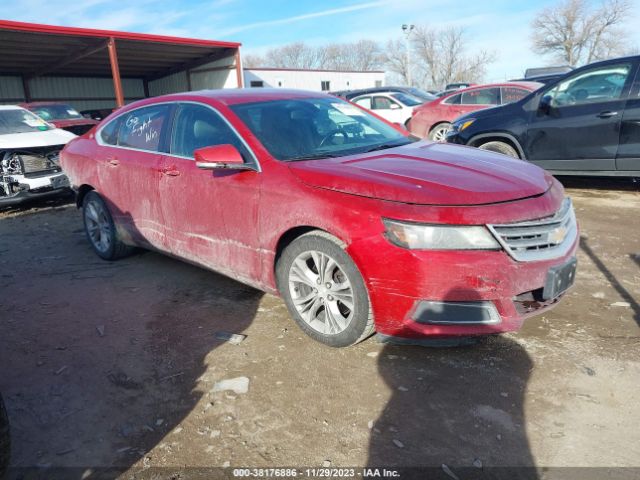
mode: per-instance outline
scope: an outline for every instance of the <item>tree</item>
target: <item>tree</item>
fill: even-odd
[[[485,75],[487,65],[494,60],[494,54],[483,50],[473,55],[467,54],[466,49],[465,33],[463,29],[458,27],[449,27],[441,29],[436,29],[425,26],[417,26],[413,34],[413,46],[414,54],[417,58],[418,67],[425,78],[424,82],[432,87],[439,88],[453,82],[471,81],[480,82]]]
[[[400,39],[388,40],[382,55],[382,60],[387,70],[392,73],[398,75],[404,84],[408,84],[410,79],[409,70],[410,66],[407,61],[406,48],[406,43]]]
[[[532,23],[532,35],[533,49],[536,53],[553,55],[559,60],[571,66],[576,66],[622,54],[625,46],[625,32],[620,29],[632,7],[628,0],[603,0],[599,7],[594,7],[586,0],[565,0],[555,6],[544,8]]]

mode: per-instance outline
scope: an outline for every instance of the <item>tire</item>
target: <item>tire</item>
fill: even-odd
[[[332,347],[344,347],[356,344],[370,336],[374,330],[374,322],[367,290],[359,270],[338,239],[322,231],[313,231],[299,237],[285,248],[276,265],[276,275],[279,289],[291,315],[301,329],[313,339]],[[322,275],[318,274],[319,270],[326,271]],[[326,268],[318,269],[318,263]]]
[[[516,150],[510,145],[506,143],[499,141],[491,141],[486,143],[479,146],[480,149],[494,152],[509,156],[513,158],[520,158]]]
[[[451,128],[451,124],[446,122],[437,125],[429,132],[428,136],[429,140],[436,142],[446,142],[446,135],[447,131]]]
[[[11,445],[10,438],[10,431],[7,413],[1,395],[0,397],[0,478],[3,478],[7,470],[9,465]]]
[[[119,236],[111,215],[105,202],[95,191],[88,192],[83,200],[83,215],[84,227],[87,238],[95,253],[102,259],[112,261],[126,256],[132,253],[135,248],[125,244]]]

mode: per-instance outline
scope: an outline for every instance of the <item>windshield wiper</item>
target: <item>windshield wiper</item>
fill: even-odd
[[[315,153],[317,154],[313,154],[297,157],[293,157],[286,160],[289,161],[298,161],[311,160],[329,158],[335,158],[339,156],[337,155],[336,155],[328,153]]]
[[[372,147],[364,151],[366,152],[370,152],[387,149],[402,146],[412,142],[400,143],[395,142],[393,143],[383,143]]]

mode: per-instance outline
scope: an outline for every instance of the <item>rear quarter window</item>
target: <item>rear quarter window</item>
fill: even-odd
[[[511,87],[502,87],[502,104],[506,104],[518,101],[526,96],[530,93],[529,91],[521,88]]]

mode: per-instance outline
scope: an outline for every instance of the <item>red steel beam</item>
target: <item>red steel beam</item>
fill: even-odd
[[[111,67],[116,100],[116,104],[118,108],[124,106],[124,98],[118,62],[116,49],[115,38],[110,37],[108,41],[107,45]]]

